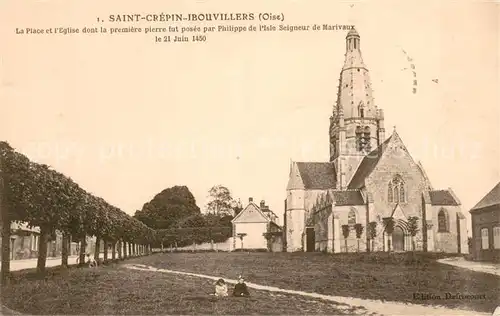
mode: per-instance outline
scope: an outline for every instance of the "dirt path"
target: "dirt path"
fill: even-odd
[[[500,264],[496,263],[478,262],[468,261],[463,258],[459,257],[460,258],[448,258],[437,260],[441,263],[446,264],[479,272],[487,273],[495,275],[500,276]]]
[[[288,290],[276,287],[255,284],[246,282],[248,287],[260,290],[285,293],[299,295],[347,304],[353,307],[360,306],[364,307],[370,313],[378,315],[436,315],[471,316],[486,315],[490,316],[492,314],[456,309],[452,309],[440,306],[429,306],[391,302],[386,302],[374,300],[335,296],[292,290]],[[216,280],[220,277],[170,270],[157,268],[139,264],[126,264],[125,267],[130,269],[168,273],[192,276]],[[226,279],[224,280],[229,283],[236,283],[236,280]]]

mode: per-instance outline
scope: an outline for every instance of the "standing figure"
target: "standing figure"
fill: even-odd
[[[233,296],[240,297],[250,296],[247,286],[244,281],[243,277],[240,275],[238,278],[238,282],[235,286],[233,292]]]

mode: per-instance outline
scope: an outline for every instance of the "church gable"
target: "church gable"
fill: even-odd
[[[290,169],[289,180],[287,186],[287,190],[300,189],[305,189],[304,183],[302,179],[296,162],[292,162]]]
[[[258,206],[253,203],[251,203],[235,217],[232,222],[235,223],[264,223],[269,222],[269,220],[262,212],[259,208]]]
[[[397,133],[393,132],[392,136],[382,149],[379,157],[375,158],[376,162],[370,172],[361,183],[366,188],[367,192],[372,193],[374,201],[374,209],[383,217],[391,216],[398,204],[403,213],[406,217],[413,216],[421,217],[422,193],[427,191],[427,182],[418,165],[413,159]]]

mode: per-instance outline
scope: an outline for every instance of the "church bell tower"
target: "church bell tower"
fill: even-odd
[[[372,93],[372,88],[368,70],[363,61],[360,46],[360,37],[357,31],[353,27],[346,36],[346,47],[345,60],[340,75],[337,96],[337,100],[330,118],[330,127],[329,131],[330,141],[330,162],[334,162],[337,170],[337,189],[345,189],[362,159],[369,153],[380,145],[385,139],[384,120],[383,111],[375,105]]]

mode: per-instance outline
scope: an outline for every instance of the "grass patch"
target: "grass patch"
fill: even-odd
[[[198,273],[235,279],[241,273],[249,282],[295,290],[299,290],[324,294],[380,300],[406,302],[416,304],[435,305],[472,310],[482,312],[491,312],[498,306],[500,277],[472,271],[438,263],[434,260],[450,255],[426,253],[364,253],[342,254],[302,253],[185,253],[161,254],[130,261],[167,269]],[[478,295],[485,294],[487,299],[465,300],[456,299],[440,300],[435,299],[419,300],[414,298],[414,292],[445,297],[446,292]]]
[[[120,266],[107,266],[94,269],[89,268],[73,269],[51,269],[42,279],[34,277],[26,278],[33,275],[28,272],[19,273],[12,283],[2,291],[2,301],[8,307],[27,314],[62,315],[74,314],[87,315],[112,315],[197,314],[209,315],[288,314],[301,315],[322,314],[348,315],[365,311],[361,308],[354,308],[347,305],[286,294],[252,290],[250,298],[216,298],[209,295],[214,289],[213,281],[201,278],[127,269]],[[140,262],[146,258],[135,259]]]

